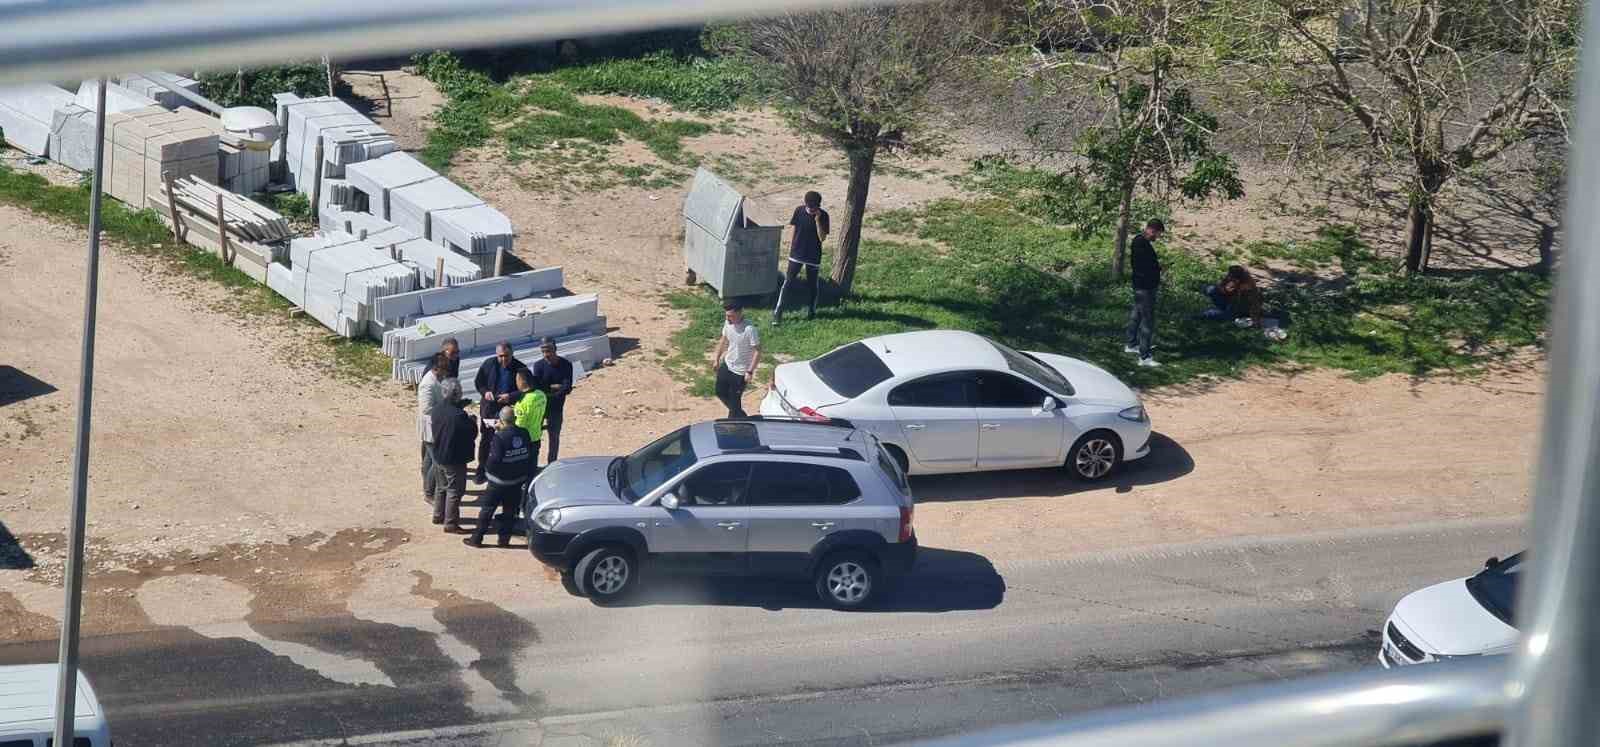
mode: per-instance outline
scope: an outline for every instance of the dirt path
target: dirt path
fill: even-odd
[[[147,273],[137,257],[113,250],[104,261],[91,473],[90,633],[212,619],[227,602],[196,592],[188,608],[146,616],[137,590],[154,579],[207,574],[249,591],[253,619],[279,621],[340,610],[369,614],[379,607],[428,607],[458,598],[477,604],[576,604],[521,551],[472,551],[431,525],[419,499],[411,394],[396,384],[362,386],[334,380],[295,360],[310,333],[267,320],[230,318],[209,308],[218,291]],[[1162,391],[1148,398],[1160,439],[1154,454],[1113,484],[1088,488],[1048,471],[917,480],[919,537],[926,546],[977,552],[995,562],[1224,536],[1288,533],[1435,519],[1522,514],[1542,385],[1539,366],[1530,363],[1473,383],[1413,382],[1401,376],[1358,382],[1327,372],[1258,375],[1205,390]],[[534,265],[562,264],[574,291],[599,291],[617,348],[619,365],[600,370],[573,391],[562,448],[565,456],[624,452],[673,427],[719,414],[715,401],[688,396],[658,362],[680,320],[659,299],[682,280],[677,244],[681,190],[620,189],[597,195],[548,195],[522,190],[483,161],[463,167],[463,180],[513,218],[524,258]],[[0,618],[0,639],[47,637],[59,612],[60,533],[65,526],[78,354],[84,235],[14,209],[0,207],[0,346],[10,353],[0,372],[7,392],[37,380],[28,397],[0,397]],[[785,178],[814,173],[824,194],[842,194],[843,176],[797,159],[777,164],[751,185],[767,218],[782,215],[805,187]],[[763,136],[697,141],[693,146],[749,153],[803,152],[805,145],[764,113],[744,116]],[[938,177],[889,176],[874,183],[888,207],[950,193]],[[423,116],[432,97],[413,79],[391,84],[416,96],[395,101],[395,119]],[[428,574],[435,597],[416,597],[418,573]]]

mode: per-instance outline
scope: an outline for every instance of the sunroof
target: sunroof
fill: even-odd
[[[760,446],[756,425],[748,422],[719,422],[714,424],[714,431],[719,449],[726,450],[751,449]]]

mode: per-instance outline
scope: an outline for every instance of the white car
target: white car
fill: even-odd
[[[909,475],[1062,466],[1084,480],[1102,480],[1124,463],[1148,455],[1151,421],[1135,393],[1105,370],[1083,361],[1059,355],[1018,351],[970,332],[935,330],[880,336],[845,345],[811,361],[786,363],[776,368],[773,387],[759,409],[766,416],[845,419],[877,436]]]
[[[53,737],[57,682],[60,672],[59,665],[50,664],[0,666],[0,746],[26,745],[30,747],[46,747]],[[87,677],[80,670],[77,675],[77,689],[74,701],[74,747],[111,747],[111,736],[104,712]]]
[[[1473,656],[1507,654],[1515,647],[1519,633],[1514,624],[1514,600],[1526,553],[1519,553],[1503,560],[1491,558],[1477,575],[1433,585],[1412,593],[1401,599],[1385,625],[1379,656],[1380,663],[1387,668]]]

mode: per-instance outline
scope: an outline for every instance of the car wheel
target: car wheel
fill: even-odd
[[[1117,470],[1122,460],[1122,449],[1120,441],[1114,434],[1104,430],[1091,432],[1079,438],[1070,451],[1065,465],[1077,479],[1088,481],[1097,481],[1107,478]]]
[[[581,595],[586,596],[596,603],[603,605],[620,600],[635,586],[638,574],[638,567],[631,553],[619,546],[608,545],[589,551],[574,568],[574,583]]]
[[[875,596],[878,590],[880,575],[877,563],[865,553],[850,551],[830,555],[817,568],[815,582],[817,593],[822,601],[836,609],[859,609],[866,606]]]

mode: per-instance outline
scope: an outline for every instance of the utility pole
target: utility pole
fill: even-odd
[[[87,499],[87,471],[90,436],[96,321],[99,249],[105,146],[106,78],[102,76],[98,79],[94,168],[92,179],[85,304],[76,431],[71,487],[72,499],[64,582],[65,602],[59,644],[59,671],[53,745],[73,745],[75,735],[75,708],[80,630]]]

